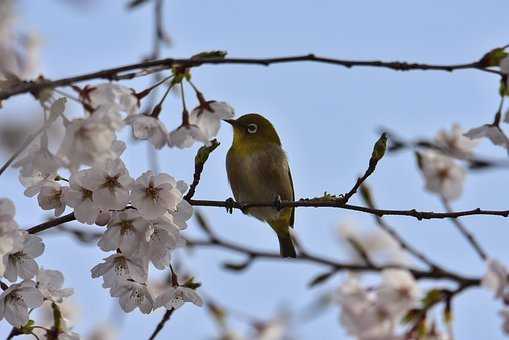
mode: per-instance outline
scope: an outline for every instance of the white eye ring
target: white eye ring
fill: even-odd
[[[258,128],[258,126],[256,124],[252,123],[248,125],[247,128],[248,133],[253,134],[257,132]]]

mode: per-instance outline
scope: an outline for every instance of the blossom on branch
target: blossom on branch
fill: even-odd
[[[418,154],[418,160],[419,166],[425,179],[425,186],[426,190],[440,195],[448,200],[454,200],[460,197],[463,191],[463,187],[466,174],[466,170],[451,158],[432,151],[427,151]]]
[[[27,323],[29,319],[29,314],[28,316],[29,309],[39,307],[43,302],[43,296],[37,288],[35,288],[35,284],[33,281],[25,280],[19,283],[13,284],[0,295],[0,320],[4,318],[14,327],[21,327]]]

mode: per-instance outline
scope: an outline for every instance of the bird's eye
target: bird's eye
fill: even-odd
[[[258,126],[256,124],[252,123],[248,125],[247,128],[248,133],[253,134],[257,132],[258,128]]]

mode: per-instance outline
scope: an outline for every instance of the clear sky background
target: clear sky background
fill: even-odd
[[[234,106],[237,113],[260,112],[270,119],[277,128],[289,156],[297,198],[318,196],[324,192],[343,193],[352,186],[357,175],[365,169],[379,126],[388,127],[406,137],[432,137],[440,128],[449,128],[455,121],[467,128],[491,121],[498,104],[498,79],[492,75],[476,71],[444,72],[397,72],[380,69],[347,69],[321,64],[300,63],[267,67],[253,66],[205,66],[193,71],[193,79],[209,99],[225,100]],[[187,57],[200,51],[226,49],[231,57],[263,57],[310,53],[346,59],[372,59],[416,61],[430,63],[460,63],[474,61],[491,48],[509,43],[507,17],[509,3],[503,0],[471,1],[340,1],[326,0],[302,1],[166,0],[164,23],[174,41],[173,47],[163,50],[162,56]],[[126,0],[91,1],[89,6],[69,5],[81,1],[21,0],[18,9],[24,28],[39,32],[42,39],[41,70],[49,79],[67,76],[140,61],[152,48],[152,5],[129,12],[125,10]],[[302,311],[321,294],[336,287],[345,276],[337,275],[326,285],[312,289],[307,288],[307,282],[324,268],[286,262],[258,261],[241,275],[221,270],[222,261],[242,260],[238,255],[220,250],[198,250],[182,254],[187,266],[203,284],[202,291],[224,305],[263,319],[269,318],[281,307]],[[116,303],[101,286],[101,280],[90,279],[90,269],[107,255],[94,246],[83,246],[66,236],[44,236],[47,252],[38,260],[44,267],[58,269],[66,273],[66,285],[75,288],[75,301],[80,305],[82,317],[76,328],[83,335],[96,324],[109,319]],[[435,260],[463,274],[482,275],[485,267],[448,221],[420,221],[395,217],[386,219],[405,237]],[[381,207],[385,208],[441,210],[440,201],[425,191],[411,151],[384,158],[369,182]],[[340,259],[348,259],[337,240],[337,225],[344,220],[354,220],[365,229],[375,228],[371,217],[343,210],[300,208],[296,214],[295,231],[311,251]],[[454,327],[458,339],[503,338],[497,312],[500,306],[487,291],[472,288],[454,300]],[[228,216],[222,208],[202,208],[216,231],[228,239],[260,249],[276,250],[278,245],[270,228],[238,212]],[[507,209],[507,171],[469,173],[462,198],[453,204],[455,209],[484,208]],[[230,127],[223,127],[218,135],[222,145],[211,155],[195,198],[224,199],[231,196],[224,167],[225,155],[231,141]],[[162,333],[161,339],[210,339],[216,329],[204,309],[187,305],[177,311]],[[492,217],[471,217],[463,219],[491,256],[508,263],[509,224],[506,219]],[[35,199],[23,197],[16,170],[11,169],[0,179],[2,195],[12,198],[18,207],[17,221],[25,228],[44,220]],[[338,308],[332,308],[317,319],[294,326],[295,337],[303,339],[347,339],[339,324]],[[160,152],[161,169],[181,179],[191,181],[195,148],[191,150],[166,149]],[[160,310],[148,316],[135,312],[128,314],[121,325],[121,339],[145,339],[152,331],[164,312]],[[124,158],[134,178],[148,169],[145,144],[130,147]],[[37,116],[37,106],[26,97],[7,102],[0,115],[2,120],[15,112],[21,117]],[[174,98],[166,102],[162,116],[170,129],[180,124],[179,102]],[[479,149],[481,154],[501,158],[507,157],[505,152],[484,142]],[[193,221],[187,235],[200,235]],[[5,322],[0,322],[0,337],[8,332]],[[130,82],[134,88],[142,89],[146,82]]]

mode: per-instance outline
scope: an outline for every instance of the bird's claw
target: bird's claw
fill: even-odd
[[[275,209],[276,208],[279,212],[282,208],[281,202],[282,204],[281,196],[279,195],[277,195],[273,203]]]
[[[226,209],[227,213],[232,214],[233,212],[234,207],[235,203],[234,199],[230,197],[231,198],[226,199],[225,204]]]

